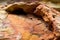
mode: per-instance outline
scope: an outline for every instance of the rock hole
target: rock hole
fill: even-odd
[[[27,13],[21,8],[15,8],[13,11],[9,10],[5,10],[10,14],[21,15],[27,15]]]

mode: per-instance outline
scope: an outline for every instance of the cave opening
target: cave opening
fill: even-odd
[[[19,15],[27,15],[27,13],[21,8],[14,8],[14,10],[12,11],[7,9],[6,11],[10,14]]]

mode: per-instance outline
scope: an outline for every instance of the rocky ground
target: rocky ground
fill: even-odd
[[[60,40],[60,18],[59,20],[60,16],[60,12],[59,12],[51,7],[50,7],[43,3],[39,2],[28,3],[22,2],[18,2],[11,4],[3,6],[3,4],[0,8],[1,9],[0,12],[1,17],[0,15],[1,24],[1,28],[2,28],[0,32],[1,32],[0,35],[1,33],[0,38],[2,40],[6,40],[4,39],[9,40]]]

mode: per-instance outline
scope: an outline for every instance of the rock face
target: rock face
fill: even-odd
[[[9,40],[59,40],[60,38],[60,24],[59,19],[60,21],[59,17],[60,19],[60,12],[59,12],[52,8],[42,3],[38,2],[27,3],[23,2],[17,2],[12,4],[6,5],[3,7],[2,5],[1,9],[3,10],[0,10],[0,13],[1,17],[0,15],[1,20],[0,18],[1,22],[0,24],[4,26],[0,26],[0,28],[3,28],[1,29],[0,30],[1,30],[0,33],[0,39],[2,40],[6,40],[4,39]]]

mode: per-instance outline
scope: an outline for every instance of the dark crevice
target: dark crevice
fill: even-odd
[[[60,36],[58,36],[56,40],[60,40]]]
[[[46,23],[50,25],[47,25],[48,29],[51,31],[55,30],[54,29],[52,25],[54,23],[50,22],[51,23],[48,22]]]
[[[53,18],[57,17],[55,16],[57,15],[53,15]]]
[[[10,10],[6,10],[9,14],[20,15],[27,15],[27,13],[21,8],[16,8],[12,11]]]

